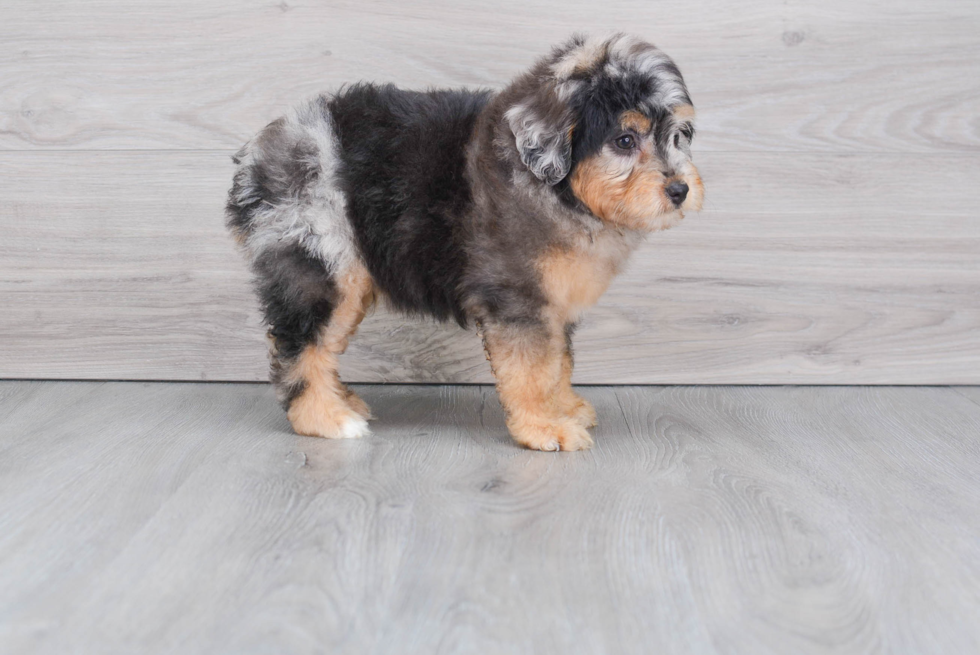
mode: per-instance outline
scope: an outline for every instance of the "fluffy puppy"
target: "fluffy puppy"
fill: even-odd
[[[337,377],[337,360],[367,310],[379,296],[402,312],[477,327],[481,332],[513,439],[528,448],[550,451],[588,449],[596,416],[591,405],[572,391],[572,331],[581,312],[596,302],[646,232],[673,227],[687,210],[700,210],[704,188],[690,156],[694,111],[680,71],[670,58],[649,43],[622,34],[600,39],[573,37],[500,92],[459,90],[409,91],[361,83],[317,98],[267,126],[233,158],[237,166],[227,208],[228,225],[251,263],[271,342],[271,378],[296,433],[344,439],[368,434],[369,407]]]

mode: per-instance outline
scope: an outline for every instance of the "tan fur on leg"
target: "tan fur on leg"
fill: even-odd
[[[498,381],[498,394],[507,414],[507,426],[514,440],[531,449],[551,451],[562,450],[580,450],[590,448],[593,442],[585,428],[577,421],[565,415],[559,402],[558,393],[559,380],[562,373],[562,355],[565,339],[559,330],[552,330],[549,334],[510,327],[485,330],[485,341],[493,371]]]
[[[604,235],[585,243],[579,244],[579,248],[555,249],[546,253],[538,262],[542,286],[550,302],[543,312],[552,323],[561,324],[576,320],[579,312],[595,303],[608,286],[628,254],[622,242]],[[587,428],[596,425],[597,415],[592,405],[572,391],[571,382],[573,364],[569,344],[565,343],[562,348],[561,361],[561,372],[556,390],[557,400],[561,413]]]
[[[369,434],[366,420],[371,417],[369,406],[341,382],[337,370],[338,356],[346,350],[349,337],[353,335],[374,299],[373,281],[364,266],[357,266],[338,279],[338,289],[341,299],[321,333],[317,343],[309,346],[303,351],[285,381],[294,384],[302,382],[305,387],[303,393],[291,402],[287,416],[297,434],[333,438],[354,438]]]
[[[575,420],[585,428],[594,427],[597,423],[597,415],[593,406],[586,400],[574,392],[571,385],[571,380],[573,368],[573,361],[570,351],[566,348],[562,356],[562,363],[561,374],[558,387],[558,400],[562,413]]]
[[[370,420],[374,418],[369,406],[352,390],[345,386],[346,392],[346,397],[345,399],[349,407],[356,413],[366,420]]]

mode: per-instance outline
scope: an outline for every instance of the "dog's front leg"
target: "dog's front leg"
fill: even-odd
[[[572,344],[572,335],[574,331],[574,324],[567,324],[564,330],[565,344],[562,355],[561,370],[558,388],[558,397],[563,413],[579,422],[582,426],[588,428],[596,425],[597,416],[595,410],[591,404],[573,391],[571,383],[574,362]]]
[[[584,426],[577,420],[566,413],[561,392],[566,344],[563,326],[555,326],[553,330],[549,326],[499,325],[484,325],[484,341],[497,383],[498,394],[507,416],[507,426],[514,440],[528,448],[547,451],[588,449],[594,443]]]

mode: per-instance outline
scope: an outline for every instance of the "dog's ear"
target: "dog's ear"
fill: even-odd
[[[558,184],[569,172],[571,165],[573,118],[571,112],[562,104],[554,102],[530,102],[515,105],[505,113],[504,117],[513,133],[521,160],[534,175],[548,185]]]

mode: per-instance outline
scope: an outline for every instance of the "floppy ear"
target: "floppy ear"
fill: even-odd
[[[522,162],[538,178],[549,185],[556,185],[568,174],[571,164],[573,119],[570,112],[563,107],[555,108],[550,111],[527,104],[518,104],[507,111],[504,116],[514,134],[517,148]]]

